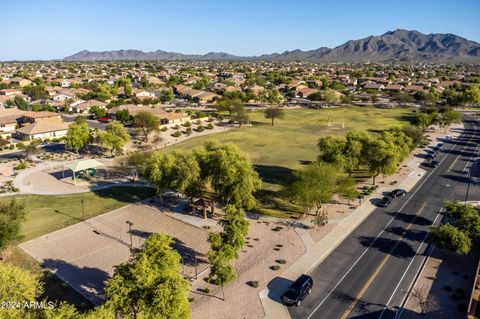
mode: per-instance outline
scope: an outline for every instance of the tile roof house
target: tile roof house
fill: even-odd
[[[64,123],[62,115],[58,113],[44,111],[42,112],[26,112],[17,120],[22,126],[16,129],[15,136],[20,139],[29,140],[48,138],[56,138],[66,136],[68,129],[68,124]]]
[[[106,103],[93,99],[91,100],[83,101],[81,100],[75,103],[72,103],[70,106],[71,111],[75,112],[76,113],[88,113],[91,107],[93,106],[97,106],[101,108],[106,109]]]

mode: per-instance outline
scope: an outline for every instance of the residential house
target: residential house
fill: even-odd
[[[370,90],[368,89],[375,90],[380,90],[378,91],[385,89],[385,86],[382,84],[370,82],[368,83],[366,83],[363,88],[366,90]]]
[[[385,85],[385,90],[388,91],[394,91],[399,92],[404,90],[406,88],[402,85],[396,84],[390,84],[386,86]]]
[[[131,104],[122,105],[109,109],[108,113],[111,118],[116,118],[116,113],[122,110],[128,110],[129,114],[133,116],[137,115],[139,112],[144,111],[149,112],[156,116],[160,118],[161,125],[166,125],[166,126],[175,124],[179,124],[186,121],[190,120],[190,116],[188,114],[180,112],[179,113],[173,112],[168,112],[163,109],[164,108],[156,107],[143,106]]]
[[[133,89],[133,95],[139,98],[155,98],[155,94],[151,92],[141,89]]]
[[[18,120],[21,126],[22,127],[16,129],[15,135],[17,139],[29,140],[49,138],[57,138],[66,136],[68,129],[68,124],[64,123],[62,115],[58,113],[50,112],[25,112]]]
[[[93,106],[97,106],[101,108],[106,109],[106,103],[93,99],[91,100],[86,101],[80,100],[75,102],[70,105],[70,109],[72,112],[79,113],[88,113],[91,107]]]
[[[12,84],[17,85],[21,87],[24,87],[30,85],[32,82],[30,80],[18,77],[13,77],[15,78],[12,78],[8,81]]]
[[[14,134],[15,130],[17,126],[17,121],[18,115],[6,115],[8,116],[4,116],[0,117],[0,135],[2,138],[6,138]]]

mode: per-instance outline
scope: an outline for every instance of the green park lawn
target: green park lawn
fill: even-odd
[[[318,153],[316,145],[319,137],[330,135],[344,135],[352,130],[364,130],[374,133],[393,127],[409,126],[412,118],[412,110],[399,108],[389,109],[383,109],[371,107],[360,107],[353,106],[331,109],[296,109],[286,110],[284,120],[275,120],[275,125],[271,127],[271,120],[265,119],[262,111],[250,111],[252,126],[241,128],[206,136],[196,137],[170,147],[166,150],[187,150],[199,145],[208,140],[218,141],[222,143],[230,142],[235,144],[249,156],[263,180],[262,190],[255,195],[261,204],[257,210],[262,213],[282,217],[295,216],[303,208],[296,207],[281,199],[277,192],[285,183],[293,171],[301,168],[303,164],[315,160]],[[334,125],[328,126],[329,122]]]
[[[20,195],[14,196],[25,205],[25,219],[21,227],[19,241],[23,242],[82,221],[83,215],[81,201],[83,198],[85,217],[87,219],[117,209],[131,203],[153,196],[156,193],[154,189],[146,187],[114,187],[87,193],[57,196],[47,195]],[[10,198],[6,197],[3,200]]]

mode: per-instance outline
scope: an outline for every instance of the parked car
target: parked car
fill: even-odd
[[[302,274],[289,288],[287,292],[281,297],[283,303],[288,306],[291,305],[299,306],[304,299],[305,299],[308,294],[310,294],[313,286],[313,280],[309,275]]]
[[[387,207],[392,203],[393,199],[393,198],[389,196],[385,196],[378,202],[377,206],[382,207]]]
[[[427,165],[430,167],[434,168],[438,167],[439,163],[438,161],[434,160],[432,161]]]
[[[107,117],[102,117],[104,118],[100,118],[99,121],[103,123],[107,123],[111,121],[111,119]]]
[[[404,196],[406,195],[406,191],[403,189],[395,189],[390,192],[388,193],[387,194],[386,196],[394,198],[402,196]]]
[[[441,151],[443,151],[443,149],[444,143],[438,143],[436,147],[437,148]]]

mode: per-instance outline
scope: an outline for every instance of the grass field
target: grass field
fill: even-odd
[[[88,193],[61,196],[41,195],[20,195],[14,196],[25,204],[26,212],[17,243],[29,240],[79,222],[83,219],[83,210],[85,214],[85,218],[96,216],[155,195],[155,190],[147,187],[114,187]],[[17,246],[11,246],[8,250],[6,261],[36,273],[41,277],[45,287],[44,297],[54,301],[63,301],[73,304],[81,311],[90,309],[94,306],[78,293],[53,274],[43,271],[39,263]],[[0,200],[8,200],[10,197],[4,197]],[[82,199],[84,207],[82,212]]]
[[[405,126],[409,125],[412,118],[412,110],[396,108],[392,109],[382,109],[371,107],[357,107],[353,106],[333,109],[297,109],[287,110],[283,120],[277,120],[274,127],[271,126],[271,121],[264,118],[263,111],[250,112],[252,127],[244,127],[212,135],[193,138],[168,148],[167,151],[176,150],[187,150],[199,145],[208,140],[215,140],[223,143],[228,142],[234,143],[249,156],[264,181],[262,191],[256,195],[260,202],[260,212],[267,214],[285,217],[299,209],[278,198],[276,193],[286,181],[293,171],[301,168],[303,164],[308,163],[316,159],[318,153],[316,145],[319,137],[330,135],[343,135],[352,130],[366,130],[374,133],[388,128]]]
[[[25,220],[22,224],[19,241],[26,241],[51,232],[82,221],[84,211],[86,219],[99,215],[124,206],[130,203],[135,202],[152,196],[156,193],[154,189],[145,187],[114,187],[87,193],[60,196],[42,195],[18,195],[15,197],[24,203],[26,209]],[[82,199],[83,201],[83,212],[82,209]],[[10,198],[6,197],[3,200]]]

